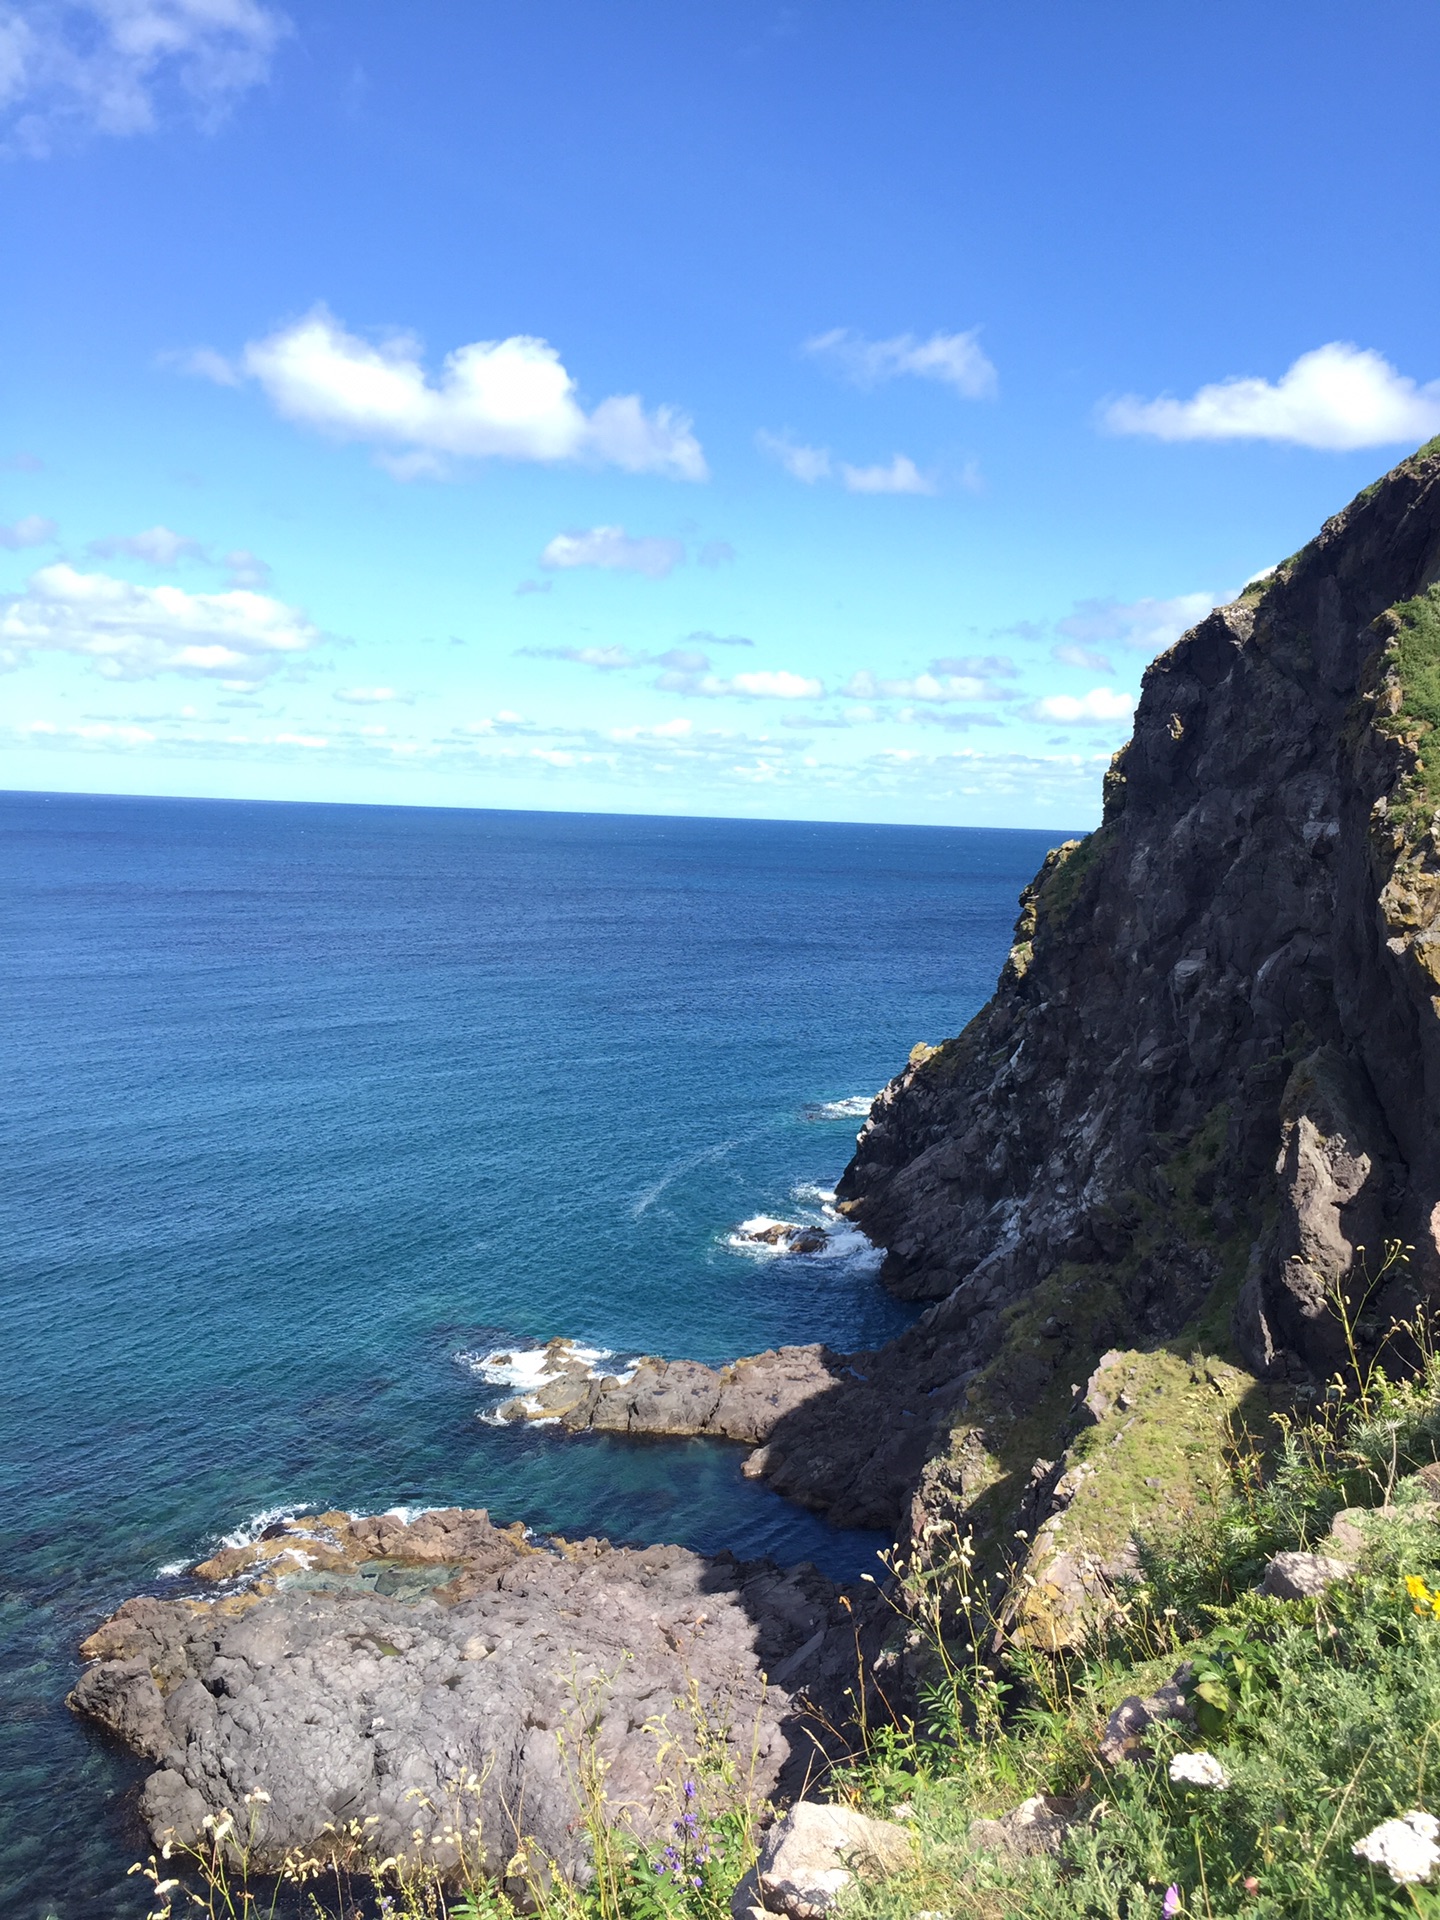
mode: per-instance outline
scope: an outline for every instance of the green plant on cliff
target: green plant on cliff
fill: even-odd
[[[894,1752],[858,1763],[850,1791],[873,1781],[872,1803],[904,1797],[921,1843],[914,1875],[857,1891],[856,1906],[870,1920],[941,1911],[956,1920],[1128,1920],[1170,1914],[1324,1920],[1403,1913],[1440,1916],[1440,1869],[1428,1883],[1401,1883],[1354,1851],[1376,1827],[1411,1810],[1440,1812],[1440,1607],[1433,1602],[1440,1551],[1439,1475],[1420,1477],[1440,1453],[1440,1365],[1423,1320],[1393,1330],[1421,1363],[1400,1379],[1374,1359],[1336,1381],[1316,1409],[1280,1419],[1274,1449],[1237,1448],[1229,1497],[1170,1526],[1154,1525],[1142,1544],[1141,1567],[1083,1645],[1053,1655],[1013,1644],[990,1656],[1009,1697],[1002,1725],[957,1738],[948,1756],[920,1738],[910,1743],[910,1779],[897,1778]],[[974,1822],[1001,1814],[1035,1792],[1066,1797],[1070,1829],[1057,1855],[1022,1859],[988,1848]],[[1107,1715],[1126,1695],[1146,1695],[1182,1667],[1194,1718],[1155,1723],[1132,1758],[1108,1763],[1099,1746]],[[1312,1600],[1282,1600],[1256,1592],[1259,1575],[1276,1552],[1341,1553],[1355,1568]],[[1171,1777],[1171,1759],[1200,1749],[1213,1757],[1222,1786]],[[1376,1515],[1347,1513],[1348,1532],[1333,1539],[1326,1532],[1340,1507],[1380,1509]]]
[[[1389,610],[1393,628],[1382,662],[1398,692],[1399,703],[1393,714],[1382,716],[1376,723],[1381,731],[1410,739],[1415,746],[1417,764],[1406,777],[1398,808],[1391,806],[1392,818],[1398,814],[1406,828],[1427,828],[1440,802],[1440,741],[1433,738],[1440,727],[1440,587],[1433,586],[1424,593]]]

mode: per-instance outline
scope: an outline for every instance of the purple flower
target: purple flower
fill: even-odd
[[[686,1780],[683,1784],[683,1793],[686,1800],[691,1800],[696,1797],[697,1789],[694,1780]]]
[[[1163,1920],[1172,1920],[1180,1912],[1181,1904],[1181,1894],[1177,1883],[1171,1883],[1164,1896],[1162,1907]]]

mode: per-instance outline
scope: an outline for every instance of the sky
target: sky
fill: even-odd
[[[24,789],[1086,829],[1098,818],[1102,772],[1125,737],[1146,662],[1440,427],[1440,261],[1432,244],[1440,126],[1432,105],[1440,20],[1432,0],[984,5],[924,0],[524,0],[0,0],[0,787]]]

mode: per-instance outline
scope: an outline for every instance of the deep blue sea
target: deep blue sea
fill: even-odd
[[[917,1042],[955,1033],[992,989],[1023,886],[1059,833],[10,794],[0,797],[3,1402],[0,1475],[0,1913],[8,1920],[100,1920],[143,1913],[130,1799],[143,1770],[105,1748],[63,1709],[80,1637],[129,1593],[177,1589],[173,1570],[260,1515],[301,1506],[478,1505],[541,1529],[805,1558],[853,1576],[880,1542],[834,1530],[739,1475],[740,1450],[705,1442],[631,1442],[485,1424],[501,1392],[474,1371],[473,1356],[563,1334],[622,1356],[641,1350],[716,1361],[786,1341],[874,1342],[906,1323],[853,1240],[830,1257],[765,1258],[729,1244],[745,1217],[820,1218],[869,1098]]]

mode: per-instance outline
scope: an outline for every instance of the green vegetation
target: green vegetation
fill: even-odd
[[[1045,920],[1054,925],[1062,925],[1077,902],[1085,881],[1113,836],[1102,826],[1077,842],[1068,842],[1056,851],[1056,866],[1046,877],[1040,889],[1038,904]]]
[[[1393,629],[1381,665],[1398,692],[1399,703],[1394,712],[1376,720],[1380,730],[1409,740],[1416,748],[1416,765],[1405,781],[1399,807],[1392,805],[1390,816],[1410,832],[1427,830],[1440,803],[1440,741],[1431,742],[1440,724],[1440,586],[1433,586],[1426,592],[1389,610]]]

